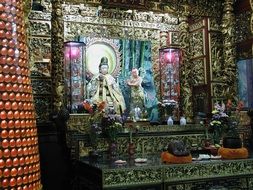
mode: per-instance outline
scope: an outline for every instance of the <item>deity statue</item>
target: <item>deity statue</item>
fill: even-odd
[[[88,96],[92,101],[92,102],[96,104],[101,102],[105,102],[106,104],[106,109],[113,109],[116,113],[117,114],[122,114],[125,110],[126,108],[124,98],[120,89],[115,79],[112,75],[108,73],[109,68],[108,59],[107,57],[102,57],[99,66],[99,74],[93,77],[89,83],[87,87],[87,92]]]
[[[142,108],[143,110],[144,106],[144,91],[141,85],[142,83],[142,77],[139,76],[139,72],[138,69],[135,68],[131,70],[131,75],[130,79],[127,80],[127,84],[130,86],[131,90],[131,99],[130,110],[131,108],[130,114],[132,111],[133,116],[138,120],[140,119],[140,113]]]

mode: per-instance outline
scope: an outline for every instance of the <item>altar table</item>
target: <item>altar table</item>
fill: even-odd
[[[236,190],[248,190],[253,189],[253,158],[233,160],[216,160],[194,161],[189,164],[165,164],[161,163],[159,155],[148,156],[148,163],[138,164],[133,161],[135,160],[127,160],[127,163],[123,165],[118,165],[113,162],[106,159],[101,159],[96,162],[89,162],[86,157],[76,161],[74,166],[76,177],[75,175],[76,189],[96,190],[101,189],[118,189],[125,190],[129,189],[148,190],[207,190],[211,189],[215,186],[224,187],[223,189]]]

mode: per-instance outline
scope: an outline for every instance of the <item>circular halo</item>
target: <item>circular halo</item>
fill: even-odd
[[[108,71],[110,74],[113,73],[116,67],[117,60],[117,56],[115,52],[113,47],[110,44],[102,42],[96,42],[92,44],[87,48],[86,57],[86,65],[87,71],[93,75],[95,75],[99,73],[99,67],[100,61],[102,57],[107,57],[108,59],[109,71]]]

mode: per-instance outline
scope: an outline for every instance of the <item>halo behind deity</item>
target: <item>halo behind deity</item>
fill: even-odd
[[[102,57],[106,57],[108,58],[109,72],[112,76],[116,77],[119,75],[120,67],[120,53],[119,48],[116,43],[114,43],[112,39],[95,38],[91,38],[87,43],[86,60],[86,70],[89,76],[93,76],[99,73],[99,65]]]

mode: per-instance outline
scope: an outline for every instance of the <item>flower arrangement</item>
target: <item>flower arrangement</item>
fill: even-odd
[[[85,112],[90,114],[88,122],[89,128],[89,135],[90,143],[93,149],[96,150],[97,148],[98,137],[102,134],[101,119],[102,119],[104,114],[105,102],[102,102],[98,104],[93,104],[90,100],[86,100],[80,104],[80,108]]]
[[[227,122],[228,116],[225,112],[225,105],[223,102],[222,105],[220,105],[217,103],[216,102],[214,108],[215,108],[212,112],[212,116],[210,124],[210,128],[213,134],[214,145],[215,144],[219,144],[222,136],[224,132],[226,125],[225,125]]]
[[[111,113],[109,113],[103,116],[102,121],[101,119],[101,124],[103,125],[102,129],[104,134],[104,137],[110,142],[115,142],[117,140],[118,134],[122,129],[123,124],[122,117],[120,115],[116,115],[115,112],[111,111]]]
[[[237,125],[239,124],[240,120],[240,112],[243,107],[243,102],[239,101],[235,109],[234,107],[231,100],[227,100],[226,106],[223,102],[220,106],[218,103],[215,103],[214,109],[212,112],[212,116],[210,124],[210,128],[213,133],[213,137],[214,141],[215,144],[219,144],[221,139],[223,136],[238,137],[239,135],[237,131]]]
[[[235,106],[233,105],[231,100],[228,100],[226,106],[226,113],[228,114],[229,118],[229,124],[226,132],[226,136],[235,137],[239,137],[239,136],[237,129],[238,124],[239,126],[240,120],[240,113],[243,107],[244,107],[244,103],[242,101],[238,101],[237,105]]]

